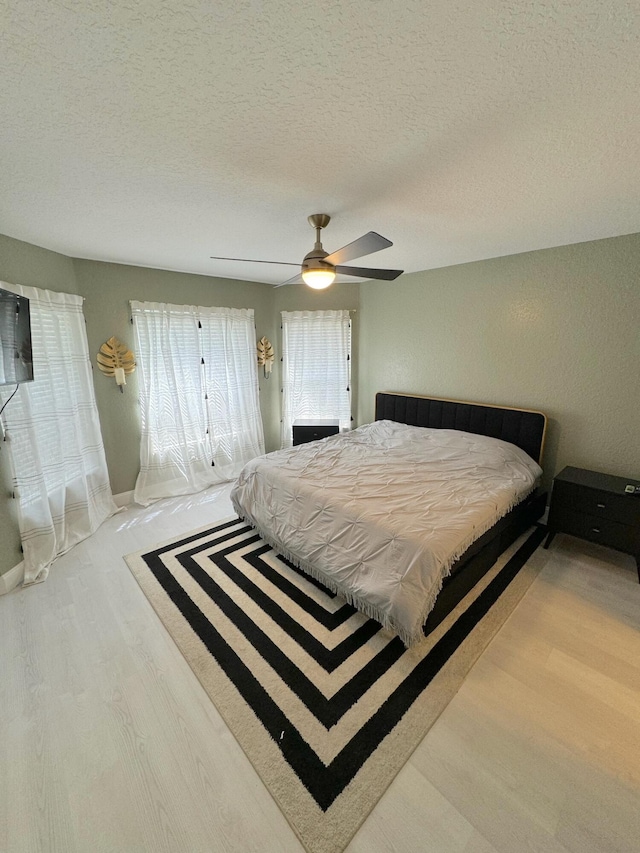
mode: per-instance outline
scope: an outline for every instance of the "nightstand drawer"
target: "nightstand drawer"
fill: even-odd
[[[621,524],[640,526],[640,500],[634,496],[621,495],[564,482],[556,481],[554,485],[553,496],[553,503],[562,507],[583,513],[613,520]]]
[[[556,504],[553,508],[553,517],[549,520],[554,529],[628,553],[634,553],[638,550],[640,535],[640,529],[613,521],[607,518],[572,511]]]

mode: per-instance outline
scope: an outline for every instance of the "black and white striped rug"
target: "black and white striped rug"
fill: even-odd
[[[314,853],[335,853],[342,850],[459,687],[469,669],[512,610],[541,566],[546,552],[536,550],[544,534],[540,528],[530,531],[507,550],[473,591],[424,642],[409,650],[395,637],[279,556],[250,527],[234,518],[126,559],[138,582],[304,845]]]

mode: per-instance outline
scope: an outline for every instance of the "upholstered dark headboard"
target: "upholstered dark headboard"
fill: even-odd
[[[546,416],[540,412],[444,399],[410,396],[389,392],[381,392],[376,395],[375,420],[386,419],[415,426],[437,428],[454,429],[498,438],[512,443],[524,450],[537,462],[541,462],[546,426]]]

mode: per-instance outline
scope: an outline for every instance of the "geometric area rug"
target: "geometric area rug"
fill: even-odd
[[[411,649],[379,625],[275,553],[246,523],[234,517],[125,559],[156,612],[306,849],[312,853],[341,853],[461,685],[471,667],[514,608],[546,560],[546,553],[538,548],[545,530],[534,527],[515,542],[459,605],[431,634]]]

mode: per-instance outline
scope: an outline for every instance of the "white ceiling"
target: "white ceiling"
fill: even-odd
[[[359,263],[413,271],[640,231],[640,4],[635,0],[341,0],[64,0],[0,0],[3,32],[0,36],[0,232],[72,256],[266,282],[280,282],[293,273],[286,267],[212,261],[210,254],[298,262],[314,244],[306,218],[310,213],[329,212],[333,219],[323,238],[329,252],[373,229],[394,241],[394,247]]]

